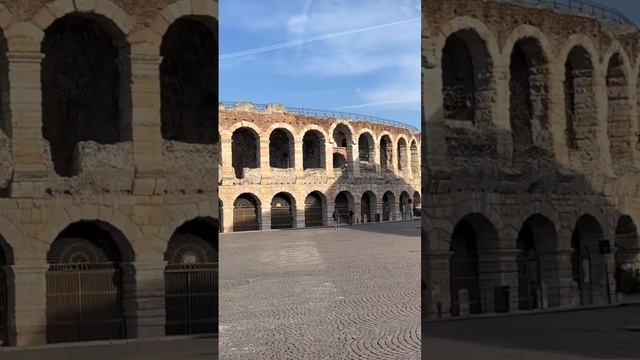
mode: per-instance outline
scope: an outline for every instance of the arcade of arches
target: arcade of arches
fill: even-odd
[[[423,1],[422,16],[431,26],[423,29],[423,70],[423,132],[428,139],[421,150],[429,177],[423,179],[424,196],[422,253],[423,295],[422,314],[425,319],[497,312],[526,311],[550,308],[624,303],[631,294],[640,292],[640,240],[637,228],[640,217],[638,190],[640,183],[639,130],[638,109],[640,69],[640,50],[630,45],[640,40],[640,32],[633,28],[622,36],[621,26],[589,15],[571,14],[540,5],[535,7],[495,1],[452,0],[445,2]],[[459,15],[459,9],[465,9],[464,17]],[[581,29],[598,29],[595,33]]]
[[[175,6],[180,1],[150,0],[142,3],[106,0],[79,2],[63,0],[24,0],[17,6],[0,6],[0,158],[0,345],[19,346],[76,341],[154,337],[182,334],[217,333],[218,203],[215,180],[219,138],[216,113],[218,53],[217,0],[189,0],[189,6]]]
[[[333,224],[332,213],[337,209],[344,223],[350,222],[349,215],[353,211],[351,223],[409,220],[419,216],[421,204],[420,187],[420,137],[418,132],[409,128],[354,119],[344,120],[319,116],[306,116],[289,113],[283,105],[269,104],[263,107],[249,103],[238,103],[229,107],[220,103],[219,112],[222,146],[221,174],[219,192],[222,203],[220,217],[224,232],[328,226]]]

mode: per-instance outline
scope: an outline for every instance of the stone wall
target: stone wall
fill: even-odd
[[[476,290],[481,312],[496,312],[495,286],[508,286],[510,310],[531,309],[522,305],[522,294],[536,299],[537,307],[616,303],[616,271],[640,260],[639,234],[624,230],[623,219],[631,219],[636,225],[640,220],[640,160],[638,156],[638,83],[640,64],[640,31],[631,27],[614,24],[584,15],[562,12],[542,6],[531,7],[498,1],[456,0],[452,1],[424,0],[422,11],[424,23],[422,37],[423,67],[423,221],[423,317],[430,318],[457,315],[459,294],[453,294],[450,285],[454,283],[461,256],[452,240],[465,229],[472,229],[463,238],[477,244]],[[449,91],[445,86],[449,70],[444,64],[447,40],[453,37],[462,42],[469,52],[476,81],[474,91],[476,121],[472,123],[448,116],[443,103]],[[540,274],[532,276],[540,289],[528,294],[523,281],[521,258],[524,254],[527,235],[532,241]],[[588,285],[578,263],[588,257],[593,279]],[[611,253],[600,251],[603,244],[610,244]]]

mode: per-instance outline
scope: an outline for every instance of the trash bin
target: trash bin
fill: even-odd
[[[494,293],[495,313],[505,313],[509,312],[509,286],[496,286],[494,289]]]

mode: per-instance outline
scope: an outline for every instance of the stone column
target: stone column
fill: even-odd
[[[360,173],[359,156],[359,150],[357,142],[353,142],[348,145],[348,149],[347,154],[348,158],[347,160],[351,165],[350,169],[353,176],[357,178],[360,177]]]
[[[232,162],[232,142],[230,138],[223,137],[221,140],[222,164],[222,175],[223,183],[228,181],[232,181],[235,177],[235,173]]]
[[[17,259],[16,263],[13,267],[13,273],[14,277],[13,286],[15,293],[15,321],[16,341],[13,343],[18,346],[40,345],[46,343],[46,274],[48,267],[44,259],[24,261]]]
[[[296,228],[305,228],[305,218],[304,203],[300,204],[297,204],[294,215],[294,222],[293,227]]]
[[[422,54],[423,58],[422,65],[422,133],[429,133],[429,141],[425,142],[422,150],[425,163],[428,161],[431,168],[439,168],[444,169],[449,166],[446,151],[447,147],[445,141],[443,102],[442,86],[441,51],[441,46],[431,39],[423,40],[422,47]],[[422,165],[426,168],[426,163]]]
[[[509,107],[510,101],[510,91],[509,86],[510,70],[508,65],[494,65],[493,72],[494,80],[492,84],[495,92],[495,99],[490,106],[494,121],[494,125],[499,131],[496,132],[497,148],[497,153],[499,164],[510,167],[512,159],[513,149]]]
[[[326,141],[324,145],[325,151],[325,168],[327,177],[335,177],[333,170],[333,149],[334,145],[332,141]]]
[[[233,232],[233,220],[234,222],[233,215],[233,199],[232,202],[228,204],[230,205],[225,205],[223,209],[222,208],[223,218],[223,231],[226,233]],[[227,204],[226,201],[225,204]]]
[[[566,105],[564,99],[564,65],[562,68],[563,71],[550,66],[551,70],[547,78],[548,88],[548,93],[546,97],[549,103],[547,111],[547,119],[551,125],[551,134],[553,141],[553,148],[556,160],[564,167],[569,167],[569,152],[566,133],[566,113],[565,109]],[[561,79],[561,81],[549,81],[549,79]]]
[[[165,263],[161,257],[157,257],[150,259],[139,259],[134,263],[136,276],[135,280],[137,289],[136,294],[136,337],[159,337],[165,335],[165,325],[166,321],[165,310],[165,284],[164,273]],[[132,335],[129,331],[127,335]]]
[[[304,178],[303,155],[303,140],[298,140],[300,141],[295,141],[294,146],[294,164],[295,170],[296,182],[300,181]]]
[[[47,163],[51,160],[44,150],[44,143],[42,131],[42,99],[41,76],[41,63],[45,55],[38,52],[19,51],[7,53],[8,83],[8,99],[4,99],[10,108],[11,124],[12,157],[14,169],[13,176],[12,197],[32,197],[44,192],[44,182],[48,175]]]
[[[259,144],[259,152],[260,156],[259,163],[260,173],[262,178],[271,178],[271,171],[269,159],[269,138],[261,137]]]

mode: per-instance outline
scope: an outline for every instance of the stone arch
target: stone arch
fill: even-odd
[[[538,38],[531,36],[525,36],[517,39],[513,44],[509,63],[510,74],[509,87],[509,116],[511,127],[514,161],[521,161],[532,157],[532,151],[540,153],[534,157],[553,157],[553,140],[551,130],[551,124],[548,113],[549,103],[548,95],[550,86],[549,79],[550,66],[548,54],[543,44]]]
[[[393,171],[393,141],[390,133],[385,131],[383,134],[381,134],[378,142],[379,146],[379,162],[380,166],[383,171]]]
[[[421,216],[422,204],[422,200],[421,195],[419,191],[414,191],[413,198],[413,208],[414,216]]]
[[[573,296],[578,298],[580,305],[584,305],[603,304],[607,302],[607,284],[609,273],[612,269],[607,269],[607,261],[606,256],[600,253],[600,244],[605,238],[605,234],[602,226],[596,217],[591,214],[586,213],[579,217],[576,222],[571,239],[571,246],[573,250],[572,259]]]
[[[592,159],[595,153],[600,153],[597,136],[599,126],[597,112],[598,104],[596,97],[595,81],[596,77],[596,65],[593,61],[597,59],[590,50],[579,44],[573,46],[568,52],[565,58],[564,71],[565,125],[565,134],[571,163],[582,165],[583,169],[589,165],[589,159],[584,157],[588,153]],[[587,147],[589,151],[584,151]]]
[[[623,215],[618,220],[615,231],[615,270],[616,288],[618,292],[625,293],[630,292],[630,284],[640,271],[640,238],[637,226],[632,217],[628,215]]]
[[[399,171],[407,172],[408,174],[409,168],[409,162],[408,145],[407,141],[405,137],[401,135],[397,140],[397,167]]]
[[[135,317],[130,315],[135,313],[135,286],[129,285],[135,277],[133,269],[127,264],[133,261],[135,256],[132,246],[121,231],[107,222],[92,220],[81,220],[68,225],[56,236],[47,252],[47,262],[49,266],[46,276],[47,306],[46,310],[47,322],[46,337],[48,343],[113,339],[125,338],[135,331]],[[85,307],[73,306],[78,303],[91,303],[96,308],[88,312]],[[71,288],[63,286],[71,281],[78,285]],[[95,318],[88,314],[100,313],[100,318]]]
[[[214,144],[217,140],[218,68],[217,70],[218,52],[217,19],[203,18],[191,16],[181,16],[171,23],[163,34],[160,49],[162,60],[160,68],[161,102],[161,132],[163,139],[196,144]]]
[[[154,39],[161,38],[165,34],[170,25],[180,18],[189,17],[199,19],[209,26],[212,30],[217,32],[218,13],[218,2],[215,0],[183,0],[175,1],[169,3],[159,14],[153,21],[149,29],[156,35]]]
[[[331,141],[330,140],[329,134],[326,130],[326,129],[320,126],[313,124],[305,126],[300,132],[299,130],[297,138],[303,138],[305,134],[311,130],[315,130],[321,134],[323,139],[327,142]]]
[[[376,221],[377,207],[377,198],[374,192],[370,190],[366,190],[362,195],[361,200],[361,216],[360,223],[368,223]]]
[[[311,169],[325,169],[326,165],[326,138],[324,133],[315,129],[309,129],[302,134],[303,168],[304,170]]]
[[[231,139],[231,136],[237,129],[242,128],[249,128],[255,132],[255,134],[261,135],[262,133],[262,129],[256,124],[252,122],[245,121],[241,121],[233,124],[233,125],[229,127],[225,130],[223,130],[223,137],[227,136]]]
[[[334,207],[336,211],[338,211],[341,219],[341,223],[346,224],[349,220],[349,212],[354,210],[354,197],[350,191],[344,190],[337,193],[334,199]]]
[[[370,162],[374,162],[376,152],[375,139],[371,130],[367,129],[362,129],[358,134],[357,138],[359,151],[358,156],[359,161]]]
[[[498,61],[500,52],[499,51],[498,41],[491,30],[487,27],[485,23],[478,19],[467,16],[458,16],[443,25],[440,36],[438,55],[442,53],[442,49],[444,49],[446,41],[452,34],[464,30],[469,30],[476,33],[480,39],[482,43],[484,43],[492,63]]]
[[[251,193],[242,193],[235,198],[233,206],[233,232],[242,231],[249,231],[258,230],[261,228],[262,220],[261,202],[258,196]]]
[[[331,124],[327,133],[328,137],[330,133],[330,139],[334,144],[334,146],[339,147],[343,144],[337,144],[335,141],[334,134],[338,128],[342,128],[342,130],[345,134],[348,134],[348,138],[347,147],[350,147],[351,144],[353,144],[353,134],[356,133],[352,125],[348,121],[337,120]]]
[[[395,211],[395,203],[396,195],[391,191],[386,191],[381,198],[382,202],[382,221],[390,221],[394,220]]]
[[[232,166],[234,169],[236,178],[241,179],[246,177],[247,169],[258,169],[260,166],[260,136],[252,127],[239,127],[233,131],[231,139],[232,157]]]
[[[165,334],[170,335],[180,335],[210,333],[217,333],[218,323],[218,232],[219,224],[217,220],[210,217],[198,217],[185,222],[175,230],[168,242],[164,257],[167,264],[164,271],[165,281],[165,305],[166,315]]]
[[[411,211],[412,213],[411,205],[412,201],[410,196],[408,192],[406,191],[402,191],[400,195],[398,204],[399,208],[400,218],[402,220],[407,220],[411,218],[412,216]]]
[[[411,170],[414,177],[420,174],[420,159],[419,148],[415,139],[414,138],[411,142],[410,148]]]
[[[632,113],[630,78],[629,62],[628,57],[620,45],[616,43],[612,48],[610,54],[604,58],[605,74],[607,90],[607,135],[609,143],[609,150],[611,162],[615,170],[620,170],[625,167],[633,165],[633,146],[634,142],[631,138],[634,127],[631,119]]]
[[[500,241],[496,225],[488,218],[482,214],[473,212],[462,216],[453,229],[451,236],[450,249],[451,253],[449,274],[450,286],[451,316],[462,316],[470,314],[477,314],[490,311],[494,308],[492,299],[482,299],[481,293],[490,291],[496,285],[495,270],[490,268],[495,264],[484,253],[489,250],[499,248]]]
[[[494,91],[493,76],[493,59],[485,41],[478,31],[472,27],[466,27],[457,30],[453,33],[448,34],[442,52],[441,60],[443,92],[443,106],[445,119],[467,121],[476,124],[488,125],[492,123],[492,108],[491,99]]]
[[[276,127],[269,133],[269,164],[271,168],[287,169],[295,167],[295,158],[294,154],[295,150],[295,141],[292,130],[291,131],[285,127]]]
[[[305,212],[305,227],[315,227],[322,226],[326,224],[326,218],[327,200],[325,195],[321,192],[316,190],[309,193],[305,198],[304,208]]]
[[[271,204],[271,229],[282,229],[295,227],[296,205],[296,201],[294,196],[287,192],[279,192],[272,197]]]
[[[112,144],[132,140],[131,99],[128,66],[119,66],[119,62],[127,58],[130,50],[124,34],[115,23],[106,16],[77,12],[71,12],[52,22],[44,31],[44,36],[41,46],[41,51],[44,55],[41,71],[42,91],[42,132],[44,139],[49,142],[54,169],[60,176],[67,177],[79,175],[83,143],[89,141],[105,144]]]

